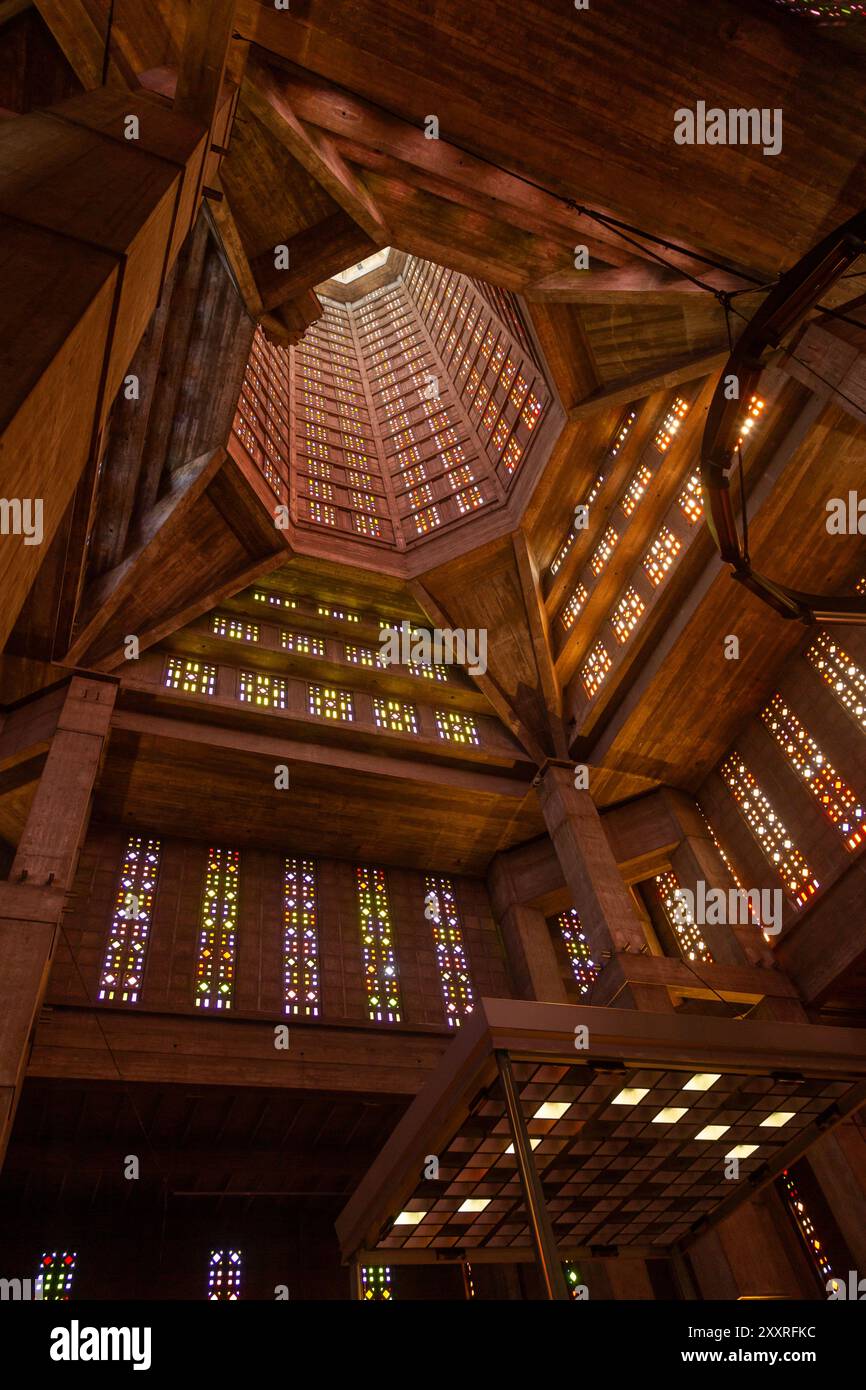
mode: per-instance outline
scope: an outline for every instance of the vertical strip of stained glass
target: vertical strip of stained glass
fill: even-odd
[[[401,1017],[398,975],[386,881],[384,871],[378,868],[358,867],[356,872],[366,992],[370,1019],[379,1022],[399,1022]]]
[[[393,1293],[390,1266],[363,1266],[361,1270],[362,1289],[364,1301],[393,1301]]]
[[[237,931],[239,860],[239,850],[211,848],[208,853],[195,979],[195,1003],[197,1007],[227,1011],[231,1006],[234,985]]]
[[[240,1249],[217,1249],[210,1252],[208,1268],[208,1301],[235,1301],[240,1300],[242,1260]]]
[[[794,843],[784,824],[748,768],[737,753],[733,752],[720,767],[721,775],[737,806],[769,862],[773,864],[797,906],[803,906],[820,886],[810,867]]]
[[[826,816],[843,839],[847,848],[853,850],[860,847],[864,840],[864,805],[838,772],[780,694],[776,693],[761,713],[760,717],[785,754],[791,766],[808,788]]]
[[[838,1293],[839,1282],[833,1279],[833,1286],[826,1283],[833,1278],[833,1271],[824,1244],[815,1227],[811,1216],[791,1170],[785,1169],[777,1182],[784,1195],[788,1208],[808,1253],[810,1260],[817,1275],[827,1288],[828,1294],[831,1290]]]
[[[670,925],[675,934],[679,948],[684,959],[712,964],[713,958],[704,940],[700,927],[695,921],[693,910],[688,904],[688,900],[682,896],[679,881],[671,870],[655,877],[660,902]]]
[[[158,839],[133,836],[128,840],[120,872],[115,903],[99,981],[98,1000],[134,1004],[139,996],[152,917],[161,846]]]
[[[446,1020],[450,1026],[457,1027],[463,1018],[472,1012],[474,1005],[473,989],[466,958],[460,917],[450,879],[436,875],[428,875],[425,880],[425,917],[432,922],[437,962],[445,1006]]]
[[[77,1253],[66,1251],[43,1252],[40,1261],[39,1271],[35,1281],[35,1299],[47,1301],[69,1301],[73,1279],[77,1263]]]
[[[579,914],[572,908],[559,914],[557,920],[569,959],[574,977],[581,995],[588,994],[598,975],[598,968],[592,959],[589,944],[582,929]]]
[[[320,1009],[319,962],[315,865],[313,861],[287,858],[285,862],[284,913],[284,1007],[287,1014],[302,1017],[318,1017]]]
[[[822,631],[806,651],[806,657],[830,687],[838,701],[862,730],[866,730],[866,671],[854,661],[852,657],[832,639],[827,632]]]

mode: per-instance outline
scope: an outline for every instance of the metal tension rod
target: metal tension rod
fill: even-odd
[[[866,249],[866,211],[843,223],[786,272],[748,323],[723,368],[709,410],[701,449],[701,477],[703,498],[709,525],[722,560],[733,567],[733,577],[784,617],[809,624],[819,622],[866,624],[866,596],[837,597],[795,590],[755,572],[738,531],[730,493],[729,477],[738,456],[738,426],[742,402],[756,392],[765,364],[766,355],[776,350],[840,277]],[[739,389],[736,401],[725,398],[726,380],[735,376]]]
[[[545,1202],[542,1185],[535,1164],[528,1132],[511,1066],[510,1055],[505,1051],[497,1050],[496,1059],[503,1090],[508,1118],[538,1264],[543,1280],[547,1298],[553,1300],[571,1300]]]

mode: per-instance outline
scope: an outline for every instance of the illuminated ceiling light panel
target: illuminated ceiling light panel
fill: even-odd
[[[459,1212],[466,1213],[476,1213],[484,1211],[489,1204],[491,1199],[467,1198],[458,1209]]]
[[[335,274],[332,278],[343,284],[349,284],[375,269],[384,264],[390,252],[390,248],[384,248],[352,266]]]
[[[403,1211],[395,1218],[394,1225],[397,1226],[401,1225],[412,1226],[418,1225],[427,1215],[427,1211]]]
[[[637,1104],[643,1100],[649,1093],[649,1089],[635,1088],[625,1088],[618,1093],[611,1101],[611,1105],[632,1105]]]
[[[656,1114],[652,1119],[652,1123],[675,1123],[688,1113],[688,1107],[665,1107]]]
[[[767,1127],[780,1128],[786,1124],[795,1117],[795,1112],[774,1112],[760,1122],[760,1127]]]
[[[711,1124],[704,1127],[695,1137],[696,1140],[703,1141],[713,1141],[719,1139],[730,1130],[730,1125]]]
[[[708,1091],[720,1078],[721,1074],[699,1073],[693,1076],[687,1081],[683,1087],[684,1090],[693,1091]]]
[[[539,1108],[533,1116],[534,1119],[545,1120],[556,1120],[561,1118],[567,1111],[570,1107],[570,1102],[545,1102]]]
[[[724,1156],[728,1159],[733,1158],[742,1159],[746,1159],[756,1152],[759,1146],[757,1145],[741,1144],[736,1146]]]
[[[539,1147],[542,1142],[540,1137],[530,1139],[531,1147],[533,1151]],[[504,1151],[505,1155],[515,1155],[515,1150],[514,1145],[512,1142]]]

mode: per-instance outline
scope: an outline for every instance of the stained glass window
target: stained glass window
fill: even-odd
[[[605,480],[605,475],[600,472],[597,476],[589,492],[586,497],[583,505],[587,507],[591,506],[598,494]]]
[[[262,708],[285,709],[287,702],[287,683],[285,679],[260,672],[240,671],[239,676],[239,700]]]
[[[411,489],[407,494],[407,499],[409,506],[413,509],[417,509],[433,501],[433,493],[430,484],[425,482]]]
[[[657,449],[661,452],[666,452],[670,447],[689,408],[688,404],[682,397],[677,397],[665,416],[655,436],[654,442]]]
[[[472,1012],[474,1006],[472,985],[465,954],[461,922],[451,880],[437,875],[428,875],[425,880],[425,915],[432,923],[435,948],[446,1012],[446,1020],[450,1026],[459,1026],[461,1018]]]
[[[358,623],[360,619],[359,615],[349,610],[345,610],[338,608],[333,608],[326,605],[319,605],[317,609],[317,615],[347,622]]]
[[[866,15],[866,4],[859,0],[819,0],[775,0],[775,3],[801,17],[811,20],[817,20],[819,24],[835,21],[850,21]]]
[[[711,839],[719,855],[731,876],[736,886],[741,893],[745,892],[742,882],[714,831],[701,806],[697,805],[706,826]],[[756,911],[751,896],[746,895],[746,900],[750,919],[759,929],[762,924],[759,915]]]
[[[235,970],[238,904],[239,850],[211,848],[208,854],[195,976],[195,1005],[204,1009],[227,1010],[231,1007]]]
[[[328,502],[333,500],[334,490],[331,484],[314,478],[309,478],[307,481],[307,491],[309,496],[318,498],[323,501]]]
[[[334,507],[322,503],[316,500],[310,499],[307,504],[310,519],[318,524],[332,527],[336,525],[336,512]]]
[[[575,589],[563,607],[560,616],[560,620],[567,631],[571,629],[588,597],[588,591],[583,583],[578,583]]]
[[[800,906],[807,902],[820,886],[811,869],[793,842],[785,826],[745,764],[734,752],[721,766],[721,774],[739,809],[768,860],[774,865],[794,901]]]
[[[297,609],[297,603],[296,599],[266,591],[260,590],[256,590],[253,594],[254,600],[273,606],[282,607],[290,609]]]
[[[259,642],[259,629],[258,624],[244,619],[214,614],[212,621],[212,630],[215,635],[248,642]]]
[[[660,585],[665,575],[670,568],[681,548],[681,543],[667,527],[663,526],[643,561],[643,567],[654,587]]]
[[[644,602],[636,591],[630,587],[626,591],[613,610],[610,621],[617,639],[621,644],[625,643],[645,610]]]
[[[400,733],[410,733],[414,734],[418,732],[416,711],[413,704],[394,699],[387,699],[374,697],[372,702],[374,719],[377,727]]]
[[[737,447],[742,446],[754,429],[765,407],[765,402],[754,394],[749,399],[741,426],[737,442]]]
[[[550,566],[550,572],[555,575],[560,569],[576,540],[578,532],[575,528],[577,516],[577,508],[575,508],[575,518],[567,536],[560,549]],[[580,505],[588,509],[596,498],[605,480],[605,473],[599,473],[596,477],[591,488]]]
[[[441,519],[439,511],[436,506],[430,506],[412,516],[416,527],[417,534],[424,534],[437,527],[441,524]]]
[[[436,710],[435,715],[437,730],[440,738],[457,743],[478,745],[480,740],[474,719],[467,714],[452,710],[450,711]]]
[[[390,1268],[386,1266],[363,1266],[361,1272],[363,1300],[368,1301],[393,1301],[393,1293]]]
[[[287,858],[285,862],[284,913],[284,1007],[287,1014],[304,1017],[318,1017],[320,1009],[318,939],[315,865],[313,861]]]
[[[152,922],[154,898],[161,848],[159,840],[135,836],[129,838],[120,872],[115,905],[99,982],[98,999],[102,1001],[117,1001],[133,1004],[137,1002],[142,980],[148,938]]]
[[[354,719],[353,698],[351,692],[331,687],[310,685],[308,692],[310,714],[320,717],[349,722]]]
[[[652,470],[644,464],[640,464],[632,477],[620,502],[620,507],[627,517],[631,516],[644,495],[653,477]]]
[[[381,522],[376,516],[359,513],[353,513],[353,524],[358,534],[374,539],[382,539]]]
[[[677,897],[680,885],[676,876],[671,870],[655,877],[655,882],[666,917],[675,935],[681,953],[686,960],[712,963],[713,958],[703,938],[701,930],[694,920],[694,915],[687,901]]]
[[[40,1261],[39,1269],[35,1281],[35,1298],[47,1301],[66,1301],[70,1299],[72,1285],[77,1263],[77,1252],[43,1252]]]
[[[570,963],[574,977],[581,995],[588,994],[598,974],[598,968],[592,960],[589,944],[582,929],[580,919],[576,909],[572,908],[559,914],[557,921]]]
[[[677,499],[679,507],[690,524],[696,524],[701,518],[703,514],[703,503],[700,471],[691,474]]]
[[[346,660],[352,664],[369,667],[376,667],[382,669],[386,667],[377,650],[346,643],[345,648]]]
[[[325,646],[324,639],[310,634],[284,630],[281,634],[281,643],[284,648],[295,653],[320,657],[325,656]]]
[[[502,461],[507,471],[512,474],[522,455],[523,450],[521,445],[516,439],[512,437],[508,441],[502,457]]]
[[[577,533],[574,529],[571,529],[562,545],[551,563],[549,567],[551,574],[556,575],[570,552],[576,539]]]
[[[365,982],[369,1016],[372,1021],[399,1022],[401,1017],[398,975],[386,881],[384,871],[378,868],[360,867],[356,870]]]
[[[480,489],[476,486],[471,486],[455,494],[455,500],[458,506],[458,510],[462,514],[475,509],[483,504],[483,496]]]
[[[838,701],[861,729],[866,730],[866,672],[823,630],[807,650],[807,658],[831,688]]]
[[[597,641],[590,651],[586,661],[581,669],[581,678],[588,697],[593,698],[603,682],[612,666],[612,658],[603,642]]]
[[[636,419],[637,413],[635,409],[629,409],[617,429],[608,451],[610,457],[616,457],[621,450],[627,438]]]
[[[828,818],[843,838],[848,849],[857,849],[864,841],[864,808],[853,791],[835,770],[791,709],[777,692],[761,714],[761,719],[785,753],[792,767],[806,784]]]
[[[608,526],[590,561],[590,568],[595,576],[600,575],[617,544],[619,539],[619,533],[613,528]]]
[[[784,1196],[789,1210],[809,1255],[812,1265],[821,1282],[826,1286],[833,1276],[833,1272],[824,1243],[820,1238],[792,1171],[786,1168],[778,1179],[778,1183]],[[838,1291],[837,1283],[834,1291]]]
[[[241,1252],[236,1249],[218,1249],[211,1252],[208,1267],[208,1288],[207,1295],[208,1301],[238,1301],[241,1295],[241,1279],[242,1261]]]
[[[407,669],[414,676],[434,680],[438,682],[448,682],[447,668],[440,664],[430,664],[419,662],[410,662]]]
[[[204,662],[177,657],[170,657],[167,664],[164,684],[167,689],[179,689],[186,693],[212,696],[215,692],[217,668]]]

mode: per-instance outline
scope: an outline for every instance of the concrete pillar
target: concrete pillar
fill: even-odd
[[[712,1300],[767,1296],[796,1300],[815,1297],[815,1288],[805,1256],[789,1238],[786,1216],[772,1189],[746,1201],[720,1223],[690,1244],[687,1251],[689,1262],[697,1280],[701,1298]]]
[[[0,883],[0,1036],[0,1162],[5,1154],[29,1054],[31,1036],[43,998],[57,942],[66,892],[71,887],[88,822],[92,792],[101,759],[116,694],[115,680],[73,676],[70,681],[8,881]]]
[[[853,1259],[855,1268],[866,1275],[866,1142],[856,1125],[848,1121],[821,1137],[808,1151],[805,1156],[819,1184]],[[848,1271],[840,1271],[839,1276],[844,1279]]]
[[[0,269],[0,337],[17,347],[0,361],[0,397],[3,417],[0,432],[0,495],[22,509],[0,551],[0,644],[6,640],[69,502],[158,299],[166,275],[196,217],[201,170],[208,155],[208,130],[202,123],[167,109],[163,101],[145,92],[121,92],[102,88],[73,97],[53,108],[0,122],[0,227],[5,251]],[[125,138],[131,116],[139,120],[138,139]]]
[[[538,792],[541,809],[575,908],[578,913],[594,959],[601,965],[615,955],[643,953],[647,947],[646,937],[635,913],[597,810],[589,792],[573,787],[573,766],[550,762],[539,775]],[[673,1007],[667,990],[663,985],[631,983],[616,998],[617,1007],[640,1007],[652,1011],[667,1011]]]
[[[517,887],[507,860],[498,855],[491,864],[488,879],[491,902],[501,933],[518,997],[554,1003],[568,1003],[565,986],[548,925],[542,911],[519,903]]]

